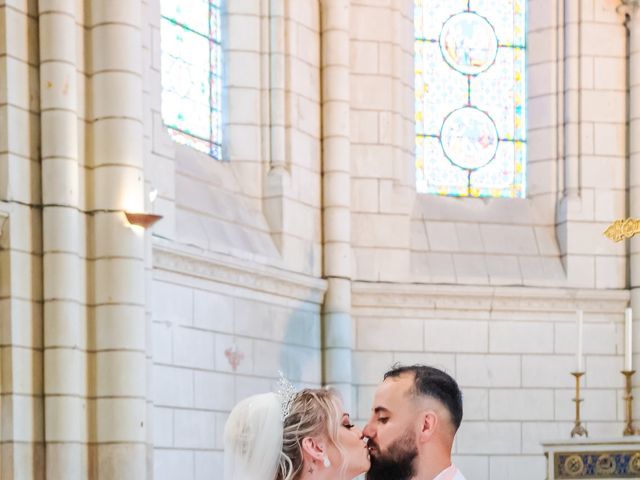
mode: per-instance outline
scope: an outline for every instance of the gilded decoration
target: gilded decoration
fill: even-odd
[[[610,225],[607,228],[602,234],[615,242],[619,242],[625,239],[628,239],[640,232],[640,219],[634,218],[629,218],[623,219],[616,220]]]
[[[555,479],[586,479],[609,478],[638,478],[640,475],[640,452],[632,450],[631,451],[611,452],[585,452],[555,453],[554,457]]]

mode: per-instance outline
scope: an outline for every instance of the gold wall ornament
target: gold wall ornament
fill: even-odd
[[[629,218],[625,219],[620,219],[616,220],[610,225],[607,228],[603,233],[604,236],[615,242],[619,242],[632,237],[638,233],[640,233],[640,219],[634,218]]]

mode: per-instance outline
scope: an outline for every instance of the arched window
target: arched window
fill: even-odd
[[[526,170],[526,39],[525,0],[415,0],[415,73],[417,190],[422,193],[455,196],[523,198],[525,194]]]
[[[222,130],[221,125],[221,101],[222,61],[220,0],[161,0],[162,101],[162,118],[172,138],[179,143],[187,145],[208,154],[217,159],[221,159]]]

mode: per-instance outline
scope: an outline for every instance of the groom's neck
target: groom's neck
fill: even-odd
[[[439,446],[441,447],[433,448],[429,448],[424,451],[419,452],[418,458],[417,473],[411,480],[433,480],[444,470],[452,465],[450,449]],[[430,446],[435,447],[435,445]]]

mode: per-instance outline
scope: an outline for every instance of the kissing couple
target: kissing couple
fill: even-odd
[[[394,367],[386,373],[374,396],[371,417],[362,431],[353,425],[336,392],[325,389],[304,389],[296,393],[290,385],[279,392],[255,395],[242,401],[233,409],[225,426],[224,439],[224,456],[225,480],[351,480],[365,473],[367,480],[464,480],[463,474],[451,463],[451,453],[454,437],[461,423],[463,413],[461,392],[455,380],[442,370],[424,365]]]

